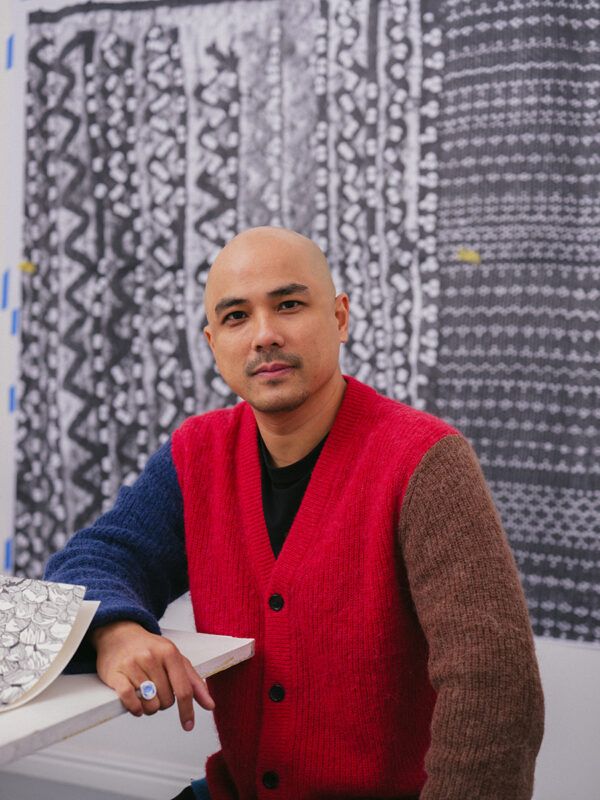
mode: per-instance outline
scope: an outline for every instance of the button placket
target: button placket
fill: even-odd
[[[274,620],[276,615],[285,607],[285,601],[282,595],[275,591],[267,600],[270,611],[266,612],[269,613],[275,612],[271,618]],[[262,775],[261,781],[265,789],[277,789],[280,785],[280,778],[278,773],[274,770],[266,770]],[[274,703],[281,703],[286,694],[285,689],[281,683],[274,682],[268,689],[267,694],[270,701]],[[277,628],[282,621],[275,623]]]

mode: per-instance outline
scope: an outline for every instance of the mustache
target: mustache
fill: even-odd
[[[283,353],[275,349],[271,349],[265,351],[258,357],[246,365],[245,372],[247,376],[252,376],[260,366],[274,362],[284,363],[292,367],[297,368],[302,366],[302,359],[298,356],[293,354]]]

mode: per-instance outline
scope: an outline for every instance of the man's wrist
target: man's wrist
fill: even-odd
[[[138,628],[142,627],[137,622],[130,620],[119,620],[114,622],[99,626],[88,633],[88,638],[92,646],[96,651],[106,636],[111,636],[118,630],[119,632],[127,628]]]

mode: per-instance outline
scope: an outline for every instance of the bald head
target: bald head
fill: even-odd
[[[326,259],[321,251],[313,242],[297,233],[282,228],[261,227],[247,230],[237,236],[219,253],[210,270],[205,291],[205,302],[207,321],[204,332],[222,378],[236,394],[248,401],[256,413],[290,413],[311,399],[319,406],[318,396],[343,384],[339,363],[339,347],[347,338],[349,299],[344,293],[336,295]]]
[[[225,285],[234,288],[236,284],[254,274],[258,275],[268,270],[276,272],[276,265],[280,265],[282,276],[289,273],[290,268],[295,268],[297,273],[305,272],[310,278],[315,291],[334,300],[335,289],[327,261],[323,253],[315,243],[306,237],[294,231],[284,228],[265,226],[247,229],[236,236],[220,251],[209,272],[205,290],[205,308],[208,321],[214,318],[215,307],[219,301],[219,289]]]

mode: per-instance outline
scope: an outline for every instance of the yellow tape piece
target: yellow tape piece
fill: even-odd
[[[19,265],[19,269],[23,272],[30,274],[34,274],[37,270],[37,268],[32,262],[26,261],[22,261]]]
[[[466,248],[460,248],[457,254],[458,260],[464,262],[474,264],[481,264],[481,257],[478,251]]]

